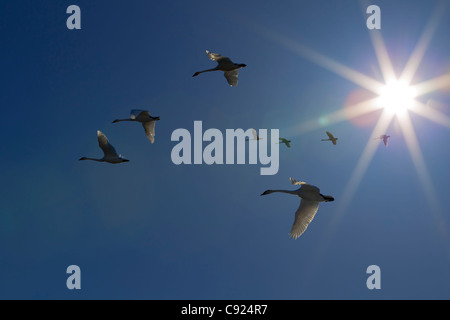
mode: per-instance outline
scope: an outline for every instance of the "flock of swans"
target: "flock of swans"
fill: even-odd
[[[267,190],[261,194],[261,196],[277,192],[292,194],[297,196],[301,199],[300,204],[296,212],[294,222],[290,234],[291,239],[296,239],[303,234],[313,219],[318,210],[319,202],[330,202],[335,200],[332,196],[321,194],[319,188],[302,181],[297,181],[291,178],[289,179],[293,185],[300,185],[300,188],[292,191],[288,190]],[[197,76],[202,73],[214,71],[223,71],[228,84],[233,87],[237,86],[239,69],[246,67],[246,65],[233,63],[229,58],[206,50],[207,56],[212,60],[217,62],[217,66],[211,69],[195,72],[192,77]],[[113,123],[128,121],[140,122],[145,130],[145,134],[152,144],[155,142],[155,123],[161,118],[151,116],[149,111],[134,109],[130,113],[130,118],[124,119],[115,119]],[[78,160],[90,160],[115,164],[127,162],[129,161],[116,152],[115,148],[110,143],[107,138],[101,131],[97,131],[97,137],[99,145],[103,152],[104,156],[100,158],[83,157]],[[338,138],[328,131],[325,131],[329,139],[321,139],[321,141],[330,141],[336,146]],[[279,138],[279,144],[285,144],[289,149],[291,146],[291,141],[284,138]],[[387,148],[389,136],[385,134],[374,139],[381,139]],[[253,140],[263,140],[258,135],[255,129],[252,129]]]

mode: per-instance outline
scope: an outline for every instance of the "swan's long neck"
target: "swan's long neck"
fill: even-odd
[[[114,123],[122,121],[137,121],[134,119],[128,118],[130,119],[117,119],[112,122]]]
[[[202,73],[214,71],[219,70],[217,68],[213,68],[211,69],[204,70],[202,71],[196,72],[197,75]]]
[[[297,195],[298,195],[297,190],[292,191],[290,190],[267,190],[261,195],[265,195],[277,192],[290,194]]]
[[[92,158],[87,157],[83,157],[78,160],[91,160],[93,161],[104,162],[104,161],[103,157],[102,159]]]

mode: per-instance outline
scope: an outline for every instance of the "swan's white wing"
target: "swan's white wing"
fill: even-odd
[[[107,158],[118,157],[118,155],[115,149],[109,142],[107,138],[101,131],[97,131],[98,141],[99,145],[103,152],[106,159]]]
[[[143,122],[142,124],[144,128],[146,134],[151,143],[154,143],[155,129],[155,125],[156,121],[146,121],[148,122]]]
[[[319,202],[315,201],[310,201],[302,199],[299,207],[295,214],[295,218],[290,234],[290,238],[296,239],[302,235],[305,231],[313,219],[317,211],[319,206]]]
[[[238,85],[238,70],[236,69],[237,70],[229,71],[224,72],[224,75],[227,80],[228,84],[233,87]]]
[[[139,121],[143,121],[148,120],[149,116],[150,118],[150,114],[149,112],[145,110],[133,109],[132,111],[131,109],[130,115],[131,119],[134,119]]]
[[[305,191],[311,191],[315,193],[320,193],[320,189],[317,187],[309,184],[303,181],[298,181],[294,179],[290,178],[291,183],[294,185],[301,185],[301,189]]]
[[[217,53],[211,53],[210,51],[206,50],[206,52],[208,56],[211,60],[216,61],[219,63],[232,63],[230,59],[227,57],[221,55]]]
[[[207,54],[210,59],[217,62],[218,64],[217,69],[220,70],[227,70],[234,69],[236,65],[232,62],[230,58],[221,55],[217,53],[212,53],[207,50]],[[236,86],[237,84],[237,73],[235,74],[230,74],[230,79],[226,74],[225,76],[227,79],[228,83],[232,86]]]

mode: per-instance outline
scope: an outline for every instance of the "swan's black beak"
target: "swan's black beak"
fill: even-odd
[[[334,201],[334,198],[332,196],[326,195],[321,195],[324,199],[324,201],[329,202]]]
[[[160,120],[160,119],[159,115],[158,117],[153,117],[153,120]]]

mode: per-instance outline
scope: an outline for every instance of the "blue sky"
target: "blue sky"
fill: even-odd
[[[2,155],[0,171],[0,299],[448,299],[450,290],[450,212],[446,204],[450,183],[450,127],[448,123],[450,100],[448,83],[416,99],[439,112],[441,124],[410,111],[411,120],[432,189],[426,189],[411,153],[400,122],[395,118],[386,131],[391,137],[388,149],[373,139],[374,129],[382,111],[374,112],[364,118],[319,125],[318,118],[343,109],[353,95],[371,96],[366,89],[282,43],[284,38],[383,83],[383,77],[367,25],[365,8],[372,3],[381,7],[382,27],[380,33],[397,76],[401,73],[434,13],[439,1],[375,1],[364,3],[355,0],[285,1],[266,3],[259,1],[230,1],[226,4],[207,1],[19,1],[0,2],[1,68],[0,131]],[[195,120],[202,120],[204,129],[266,128],[280,130],[280,135],[293,141],[290,149],[280,146],[280,169],[275,176],[260,176],[259,165],[173,165],[171,133],[180,127],[192,131]],[[335,202],[321,204],[318,213],[304,235],[294,241],[288,235],[300,199],[284,194],[259,196],[266,189],[294,189],[288,177],[309,182],[335,198]],[[411,83],[418,84],[450,73],[449,7],[446,6]],[[238,87],[230,88],[221,73],[206,73],[192,79],[193,72],[214,67],[204,50],[228,55],[234,62],[248,64],[240,71]],[[128,117],[130,109],[145,109],[162,118],[156,125],[156,142],[150,145],[140,125],[133,123],[111,124],[114,119]],[[102,156],[96,140],[96,130],[103,131],[118,151],[132,161],[118,165],[77,160],[82,156]],[[349,194],[347,186],[368,143],[378,146],[354,193]],[[66,267],[77,264],[81,269],[81,291],[71,291],[66,288]],[[66,29],[66,8],[74,3],[81,8],[81,30]],[[366,268],[373,264],[381,267],[381,290],[368,290]],[[321,141],[327,129],[340,138],[336,146]],[[435,202],[430,198],[424,190],[435,190]],[[306,123],[317,123],[314,129],[304,130]]]

